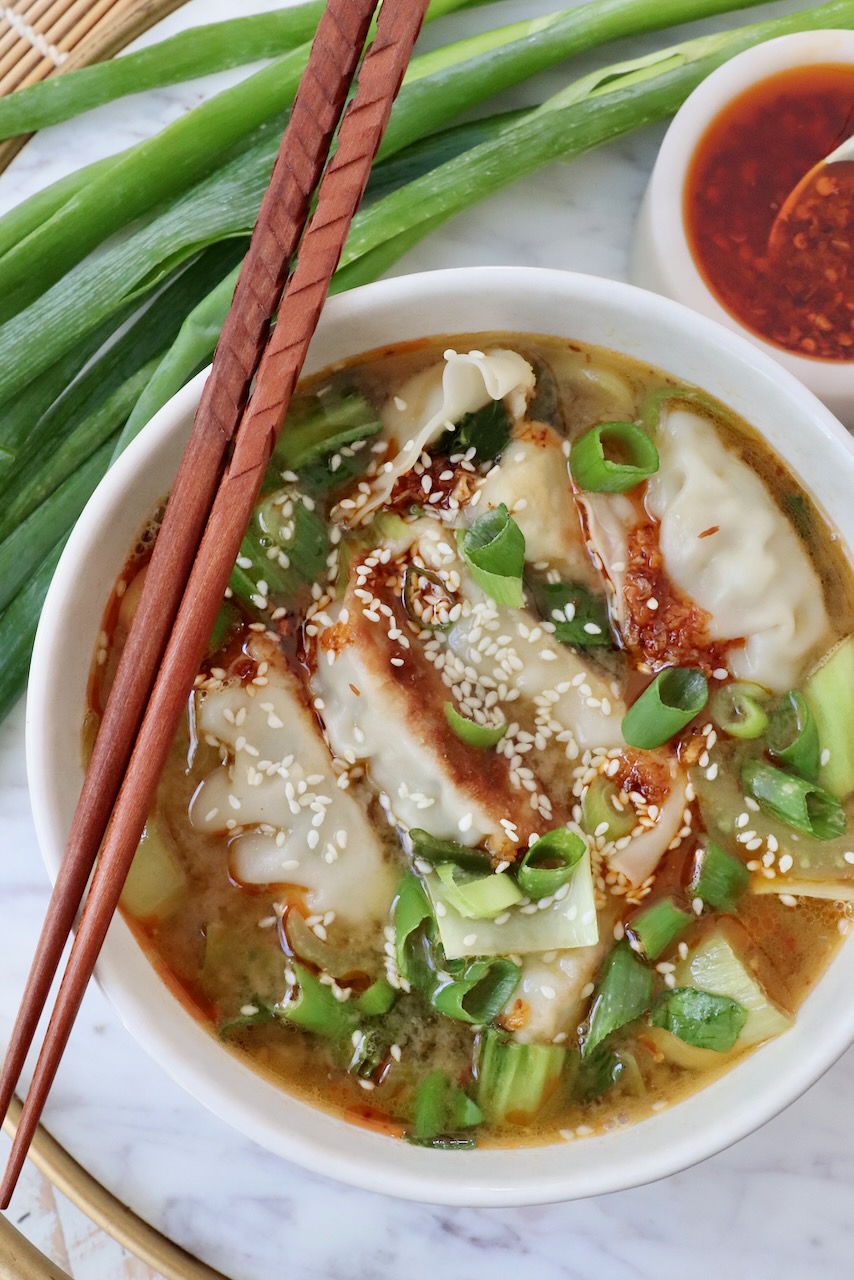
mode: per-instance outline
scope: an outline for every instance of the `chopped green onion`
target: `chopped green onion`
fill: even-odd
[[[767,743],[770,754],[776,759],[810,782],[817,781],[820,767],[820,749],[818,731],[814,718],[802,694],[794,691],[785,694],[772,713],[767,734]]]
[[[721,729],[730,736],[745,739],[756,739],[764,733],[768,725],[768,716],[763,706],[769,699],[769,693],[760,686],[749,682],[734,681],[720,688],[713,694],[710,704],[711,715]]]
[[[373,1080],[382,1067],[388,1061],[390,1040],[377,1024],[355,1033],[351,1033],[351,1037],[343,1043],[342,1047],[349,1055],[349,1059],[346,1063],[346,1071],[362,1079]]]
[[[242,624],[242,616],[239,609],[229,601],[225,600],[219,610],[208,643],[207,652],[209,657],[220,651],[225,645],[236,628]]]
[[[749,883],[750,873],[743,862],[714,842],[709,842],[705,848],[697,849],[690,884],[692,897],[700,898],[704,903],[716,910],[727,912],[735,911],[738,901]]]
[[[491,958],[460,964],[451,964],[449,981],[441,977],[430,997],[430,1003],[440,1014],[472,1024],[480,1025],[494,1021],[517,987],[521,971],[516,963],[504,958]]]
[[[507,724],[491,725],[480,724],[464,716],[457,711],[453,703],[449,701],[445,703],[444,709],[447,721],[456,736],[468,745],[480,749],[493,748],[503,738],[507,730]]]
[[[714,994],[690,987],[667,990],[659,998],[651,1012],[652,1025],[664,1028],[686,1043],[698,1048],[727,1052],[733,1048],[747,1019],[747,1010],[735,1000],[725,995]]]
[[[481,409],[463,416],[452,432],[440,438],[435,450],[452,457],[466,452],[471,448],[475,448],[475,458],[479,461],[495,460],[500,456],[511,438],[511,421],[503,400],[494,400]]]
[[[397,994],[394,988],[384,979],[380,978],[370,985],[355,1002],[356,1008],[366,1016],[381,1016],[389,1012],[396,1000]]]
[[[483,875],[472,875],[451,863],[437,864],[436,874],[442,886],[442,895],[445,901],[466,919],[492,919],[520,901],[524,894],[509,874],[502,872]]]
[[[708,686],[706,678],[699,669],[672,667],[660,672],[627,712],[622,721],[623,736],[629,745],[648,750],[661,746],[681,730],[703,709],[708,699]]]
[[[605,776],[599,775],[588,786],[582,800],[580,825],[587,834],[604,837],[609,842],[628,836],[636,824],[637,815],[625,792]],[[621,808],[615,807],[614,800],[620,800]]]
[[[448,862],[454,863],[465,870],[483,874],[490,872],[492,867],[492,861],[488,854],[476,848],[469,848],[455,841],[438,838],[421,829],[413,828],[408,833],[414,855],[434,864]]]
[[[527,1123],[540,1111],[557,1089],[567,1052],[560,1045],[518,1044],[496,1029],[487,1029],[482,1038],[477,1067],[477,1101],[486,1119],[495,1125]]]
[[[435,612],[437,606],[444,606],[446,612],[450,610],[454,602],[446,584],[438,573],[410,562],[405,569],[402,594],[403,604],[408,617],[421,629],[432,631],[446,631],[454,624],[450,618],[444,621],[433,621],[424,611],[431,609]],[[437,600],[424,592],[422,597],[418,591],[418,583],[427,582],[440,590],[440,595]],[[415,606],[420,604],[420,609]]]
[[[570,469],[574,482],[584,491],[606,493],[623,493],[633,488],[659,469],[658,451],[649,436],[637,424],[626,422],[605,422],[593,427],[572,443],[570,455]]]
[[[839,799],[844,799],[854,788],[854,733],[850,730],[854,720],[854,636],[848,636],[834,647],[807,679],[803,692],[815,720],[824,757],[819,776],[820,785]]]
[[[721,404],[700,390],[690,387],[665,387],[652,392],[645,397],[641,405],[639,417],[645,429],[654,437],[659,425],[662,405],[671,401],[691,404],[716,418],[728,419],[730,416]]]
[[[349,1003],[337,1000],[331,988],[299,963],[292,966],[298,982],[288,1001],[276,1006],[276,1015],[305,1030],[338,1040],[350,1035],[357,1020],[357,1012]]]
[[[524,602],[522,587],[522,576],[524,567],[525,539],[517,524],[509,515],[506,505],[502,503],[476,519],[467,531],[458,531],[457,538],[461,553],[477,583],[483,591],[498,603],[511,607],[521,607]]]
[[[219,1026],[219,1037],[224,1038],[236,1031],[259,1025],[268,1025],[276,1019],[275,1005],[254,995],[248,1003],[255,1008],[253,1013],[241,1014],[230,1019]]]
[[[636,943],[647,960],[656,960],[695,919],[692,913],[676,906],[672,899],[666,898],[649,905],[633,916],[626,926],[626,931],[632,942]]]
[[[622,1059],[613,1051],[601,1044],[598,1048],[580,1060],[572,1085],[572,1099],[577,1102],[590,1102],[601,1096],[619,1082],[625,1069]]]
[[[428,935],[433,925],[433,914],[430,904],[418,879],[414,875],[408,874],[401,881],[393,907],[393,920],[395,931],[395,962],[399,975],[412,986],[420,990],[430,988],[433,980],[433,968],[431,962],[431,941]]]
[[[759,761],[750,761],[742,767],[741,776],[745,793],[757,801],[761,808],[790,827],[819,840],[828,840],[842,835],[846,826],[845,815],[839,802],[833,795],[812,783]]]
[[[548,832],[538,839],[529,847],[516,871],[516,879],[524,894],[534,900],[551,896],[572,877],[586,850],[586,844],[582,837],[563,826]]]
[[[530,583],[532,594],[541,616],[555,626],[554,636],[560,643],[583,648],[613,648],[613,641],[605,602],[582,586],[568,582],[552,583],[537,581]]]
[[[475,1127],[483,1121],[483,1114],[475,1102],[461,1089],[457,1088],[443,1071],[435,1071],[425,1078],[419,1086],[416,1096],[412,1130],[406,1135],[408,1140],[418,1145],[456,1149],[474,1147],[473,1139],[457,1135],[459,1130]]]
[[[582,1044],[582,1058],[588,1058],[604,1040],[615,1031],[640,1017],[651,1006],[653,991],[653,974],[636,956],[627,942],[620,942],[611,951],[605,961],[599,978],[590,1013],[588,1030]]]

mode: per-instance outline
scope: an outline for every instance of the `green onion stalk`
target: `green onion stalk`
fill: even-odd
[[[0,257],[0,403],[12,397],[82,335],[131,298],[142,282],[149,282],[211,242],[251,231],[271,169],[281,131],[281,113],[289,106],[307,55],[303,45],[241,83],[201,105],[146,142],[125,153]],[[472,37],[413,59],[379,155],[390,156],[498,92],[601,41],[731,8],[733,0],[668,0],[651,8],[646,0],[605,0],[547,18],[534,19]],[[183,191],[177,202],[118,245],[107,247],[95,263],[80,260],[120,228]],[[411,209],[394,230],[367,231],[371,246],[355,244],[351,260],[412,230],[430,220],[426,215],[413,219]],[[466,0],[442,0],[435,12],[461,7]],[[223,289],[226,311],[233,288]],[[476,194],[482,176],[471,183]]]
[[[748,46],[782,34],[825,26],[854,28],[854,0],[832,0],[828,4],[771,21],[701,38],[585,76],[534,110],[481,123],[480,142],[368,206],[357,216],[333,285],[335,293],[377,277],[409,249],[460,212],[547,162],[571,158],[641,125],[667,118],[710,71]],[[110,314],[119,317],[134,290],[150,289],[176,266],[168,260],[168,238],[162,236],[160,256],[139,265],[131,285],[125,276],[99,279],[104,293],[118,295],[106,310],[95,305],[96,317],[90,325],[85,313],[93,298],[87,294],[82,321],[69,296],[57,298],[55,289],[21,316],[0,328],[0,401],[16,396],[65,357]],[[232,272],[191,311],[130,417],[122,444],[209,359],[230,302],[236,273]],[[0,646],[0,716],[5,713],[23,686],[27,657],[38,611],[50,576],[47,556],[26,587],[0,615],[0,640],[13,624],[27,640]],[[184,231],[183,252],[195,254],[218,237],[245,235],[254,214],[236,171],[225,169],[218,174],[222,185],[207,190],[212,204],[230,193],[240,207],[229,225],[216,208],[208,210],[206,226]],[[655,22],[667,10],[666,22],[704,16],[713,10],[696,0],[656,7]],[[174,206],[125,242],[144,236],[148,247],[159,238],[155,228],[164,220],[174,229],[179,219]],[[636,31],[653,19],[641,16],[641,4],[616,1],[590,9],[632,12]],[[460,92],[456,110],[472,105]],[[255,188],[255,211],[264,189],[260,182]],[[57,528],[57,549],[67,532]],[[542,50],[543,66],[549,65],[548,49]],[[187,212],[190,196],[177,203]],[[714,11],[730,7],[716,2]]]
[[[228,157],[238,158],[254,130],[270,128],[278,141],[284,122],[284,112],[290,107],[309,57],[309,41],[281,55],[261,70],[180,117],[160,133],[115,157],[114,163],[92,173],[87,181],[22,240],[13,244],[0,260],[0,322],[15,316],[113,233],[199,182]],[[433,0],[427,13],[428,20],[466,6],[469,0]]]

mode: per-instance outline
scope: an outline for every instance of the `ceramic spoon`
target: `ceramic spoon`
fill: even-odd
[[[844,162],[854,163],[854,134],[812,167],[800,180],[792,190],[781,207],[772,225],[768,242],[769,252],[779,251],[785,241],[785,225],[794,210],[805,194],[818,180],[830,166]]]

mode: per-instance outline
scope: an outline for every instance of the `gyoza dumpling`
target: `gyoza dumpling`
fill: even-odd
[[[573,494],[560,436],[548,425],[537,422],[525,422],[519,426],[501,461],[493,467],[480,488],[480,497],[471,514],[478,515],[503,503],[524,535],[526,561],[554,569],[566,580],[599,589],[601,585],[587,551],[579,513]]]
[[[820,581],[800,540],[756,473],[722,442],[711,423],[693,411],[677,408],[664,412],[657,438],[661,469],[647,481],[647,507],[659,522],[659,540],[668,576],[682,592],[710,615],[709,632],[713,640],[745,641],[729,650],[728,665],[734,675],[780,691],[794,685],[810,652],[829,638],[829,627]]]
[[[535,382],[532,366],[514,351],[494,349],[487,352],[472,351],[466,354],[447,352],[443,363],[432,366],[409,379],[385,405],[380,415],[384,439],[394,443],[397,452],[384,463],[367,501],[359,504],[357,515],[362,519],[387,501],[397,480],[413,466],[422,452],[438,440],[444,432],[451,429],[467,414],[483,408],[492,400],[504,400],[512,419],[521,418]]]
[[[190,816],[195,829],[230,836],[229,871],[240,884],[294,884],[304,887],[310,910],[322,913],[332,910],[344,921],[357,924],[385,918],[398,878],[366,813],[352,796],[339,788],[327,748],[278,647],[264,636],[252,639],[249,653],[263,668],[268,684],[250,693],[240,680],[197,696],[197,729],[202,735],[221,744],[229,752],[229,761],[204,778],[193,799]]]

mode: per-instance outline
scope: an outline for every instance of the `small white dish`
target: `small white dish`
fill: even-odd
[[[761,338],[738,321],[713,295],[697,268],[686,235],[683,213],[685,182],[696,148],[712,121],[735,98],[764,79],[792,68],[814,65],[854,65],[854,30],[826,29],[786,35],[758,45],[734,57],[702,81],[676,114],[663,140],[638,216],[630,261],[630,278],[634,283],[685,304],[737,332],[764,351],[808,386],[848,428],[854,428],[854,362],[831,362],[799,356]]]
[[[491,1206],[548,1203],[620,1190],[660,1178],[704,1159],[756,1129],[808,1088],[854,1040],[854,945],[845,944],[800,1010],[795,1027],[689,1098],[630,1127],[599,1136],[537,1147],[459,1152],[434,1152],[348,1124],[292,1097],[255,1072],[204,1029],[164,985],[122,918],[112,923],[96,972],[99,982],[131,1033],[174,1079],[214,1113],[266,1148],[316,1171],[376,1192],[433,1203]],[[309,355],[308,372],[367,350],[430,335],[500,331],[548,334],[606,346],[702,387],[749,420],[800,477],[854,556],[854,441],[809,391],[764,354],[705,317],[661,297],[616,282],[563,272],[522,268],[481,268],[437,272],[384,281],[335,298],[327,304]],[[139,531],[170,486],[206,377],[203,372],[167,404],[106,475],[68,541],[45,604],[33,654],[27,710],[27,765],[37,834],[50,877],[57,874],[82,777],[81,734],[89,672],[106,601]]]

